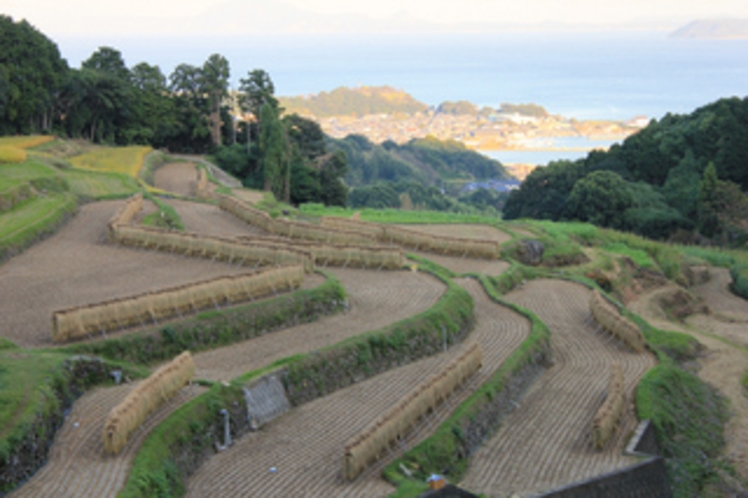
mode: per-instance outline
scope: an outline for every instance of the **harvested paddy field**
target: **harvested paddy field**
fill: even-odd
[[[182,404],[206,389],[197,386],[187,387],[149,416],[141,427],[135,431],[123,452],[115,456],[105,454],[102,436],[105,421],[110,410],[123,400],[136,384],[129,384],[110,388],[99,388],[87,393],[76,402],[56,436],[46,464],[26,483],[9,496],[13,498],[24,498],[53,497],[64,498],[95,497],[100,498],[115,497],[122,487],[129,473],[133,459],[150,431]]]
[[[470,490],[493,496],[528,495],[591,477],[636,463],[636,459],[621,455],[626,439],[637,423],[632,404],[632,394],[641,376],[655,364],[655,358],[648,353],[636,354],[629,351],[598,329],[591,316],[589,307],[590,291],[581,285],[559,280],[535,280],[507,295],[506,299],[536,313],[550,328],[554,365],[537,380],[519,402],[519,407],[506,418],[501,429],[472,456],[469,470],[461,485]],[[626,406],[621,425],[615,438],[601,451],[593,450],[590,440],[593,419],[605,396],[610,366],[615,360],[622,365],[625,378]]]
[[[288,328],[241,343],[194,355],[198,378],[213,380],[229,380],[244,373],[267,365],[273,361],[296,354],[316,350],[356,335],[381,328],[424,311],[433,305],[445,291],[446,287],[442,282],[426,273],[406,271],[374,271],[347,269],[332,269],[328,270],[341,281],[348,295],[348,310],[343,313],[322,318],[315,322]]]
[[[739,311],[740,305],[748,306],[746,302],[730,293],[728,287],[731,281],[726,270],[711,267],[712,279],[705,284],[692,288],[691,291],[705,299],[714,315],[695,315],[688,318],[686,323],[670,321],[658,304],[660,295],[668,290],[657,290],[641,295],[629,305],[630,309],[644,318],[654,326],[666,330],[674,330],[694,335],[707,351],[699,357],[697,375],[704,381],[714,386],[730,400],[730,418],[726,425],[724,433],[726,444],[723,454],[731,463],[744,480],[748,480],[748,398],[740,381],[748,365],[748,350],[723,342],[730,336],[725,333],[725,328],[732,325],[719,320],[717,316]],[[744,335],[747,327],[744,323],[742,329]],[[712,291],[717,297],[709,295]]]
[[[341,475],[343,449],[346,442],[420,383],[436,372],[473,342],[480,344],[484,355],[484,366],[464,388],[460,389],[447,404],[453,407],[463,400],[487,379],[529,334],[530,324],[525,318],[491,301],[477,281],[466,279],[459,282],[474,298],[476,319],[475,329],[463,344],[447,352],[397,368],[294,409],[256,433],[249,434],[238,440],[232,448],[209,459],[189,481],[188,496],[386,496],[395,489],[378,475],[382,467],[399,452],[395,451],[352,482],[343,481]],[[406,441],[406,446],[411,447],[430,433],[451,411],[446,406],[427,424],[422,424],[419,432]]]
[[[433,235],[443,236],[457,238],[476,239],[493,240],[500,243],[508,242],[512,236],[496,228],[485,225],[455,224],[404,224],[399,226],[403,228]]]
[[[715,267],[709,267],[709,280],[703,284],[695,286],[690,289],[691,292],[702,299],[712,311],[724,318],[739,321],[748,322],[748,301],[737,296],[728,290],[732,282],[732,278],[728,269]]]
[[[186,197],[194,196],[197,181],[197,171],[194,164],[187,162],[181,162],[177,163],[169,163],[156,169],[154,176],[154,186],[159,189]]]
[[[122,205],[123,201],[105,201],[83,205],[76,216],[55,235],[37,244],[0,266],[0,314],[3,318],[2,335],[22,347],[51,346],[51,318],[53,311],[61,309],[189,283],[200,280],[246,272],[247,269],[195,258],[189,258],[151,251],[140,251],[111,244],[106,239],[106,224]]]
[[[260,234],[266,234],[261,230],[253,226],[212,204],[172,199],[162,201],[174,208],[184,224],[186,231],[204,235],[228,238],[233,238],[241,235]]]
[[[473,273],[482,274],[490,276],[499,276],[511,266],[506,261],[495,259],[489,259],[467,258],[450,256],[446,256],[423,252],[412,252],[406,250],[406,253],[410,252],[418,256],[436,263],[459,275],[469,273]]]

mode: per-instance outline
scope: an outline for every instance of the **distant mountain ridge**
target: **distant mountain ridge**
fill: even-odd
[[[748,39],[748,19],[713,19],[711,20],[697,20],[671,33],[670,38],[710,39]]]
[[[279,97],[280,104],[288,114],[295,113],[303,115],[312,115],[316,117],[326,117],[351,115],[362,116],[371,114],[390,113],[402,113],[411,114],[428,110],[429,106],[419,101],[404,91],[388,86],[363,86],[354,88],[340,87],[328,92],[324,92],[307,97]]]

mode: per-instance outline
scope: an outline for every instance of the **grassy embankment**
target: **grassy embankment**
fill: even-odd
[[[147,438],[137,456],[132,470],[120,497],[181,496],[184,492],[186,479],[206,458],[214,442],[223,438],[220,409],[245,405],[242,387],[251,380],[271,371],[284,368],[283,378],[293,404],[297,405],[351,384],[355,378],[358,382],[401,364],[441,351],[444,329],[450,344],[463,339],[472,324],[472,301],[467,293],[442,274],[436,273],[448,286],[447,292],[429,309],[420,314],[376,331],[368,332],[341,342],[317,352],[281,359],[266,367],[240,376],[228,385],[216,384],[206,393],[187,403],[162,422]]]
[[[64,412],[82,392],[94,385],[111,382],[109,371],[122,368],[131,378],[144,377],[146,370],[117,362],[105,362],[88,358],[76,357],[50,351],[34,351],[17,349],[8,339],[0,338],[0,494],[13,488],[21,481],[27,479],[36,468],[46,460],[46,454],[55,432],[64,419]]]

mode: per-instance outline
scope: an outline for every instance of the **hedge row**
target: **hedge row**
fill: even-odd
[[[327,274],[327,281],[314,289],[297,291],[271,299],[218,311],[211,311],[161,327],[152,327],[140,332],[100,341],[66,347],[64,350],[73,353],[83,353],[142,364],[150,364],[172,358],[185,350],[196,351],[212,349],[256,337],[281,328],[313,321],[319,317],[341,311],[346,305],[345,290],[338,280]]]

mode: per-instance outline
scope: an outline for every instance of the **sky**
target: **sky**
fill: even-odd
[[[485,32],[499,25],[516,30],[571,29],[645,29],[672,30],[695,19],[714,18],[748,18],[748,1],[744,0],[380,0],[373,1],[347,0],[130,0],[124,1],[96,0],[0,0],[0,12],[17,20],[23,17],[50,37],[93,37],[103,35],[125,35],[137,37],[168,35],[188,35],[198,32],[203,35],[302,34],[428,32]]]

